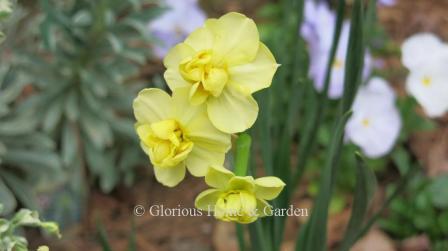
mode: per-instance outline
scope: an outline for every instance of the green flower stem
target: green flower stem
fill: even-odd
[[[239,135],[236,143],[236,149],[235,153],[236,155],[235,160],[234,171],[235,175],[240,176],[246,176],[247,174],[250,154],[251,144],[251,139],[250,135],[244,133]],[[236,232],[240,251],[246,251],[245,245],[244,236],[244,226],[240,224],[236,223]]]
[[[236,227],[236,232],[238,241],[239,249],[241,251],[245,251],[246,249],[246,247],[244,239],[244,226],[241,224],[236,223],[235,225]]]
[[[235,175],[240,176],[246,176],[247,174],[249,159],[250,155],[251,141],[251,136],[246,133],[242,133],[244,134],[239,135],[236,144],[236,155],[235,160],[234,171]]]

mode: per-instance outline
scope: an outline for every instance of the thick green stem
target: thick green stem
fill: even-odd
[[[244,133],[240,135],[239,136],[236,143],[236,153],[234,171],[235,175],[240,176],[246,176],[247,174],[248,165],[249,161],[251,144],[251,139],[250,135]]]

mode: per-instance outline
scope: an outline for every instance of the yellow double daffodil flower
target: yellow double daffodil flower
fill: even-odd
[[[200,177],[205,175],[208,169],[209,165],[214,164],[220,165],[224,162],[225,154],[231,146],[230,135],[217,130],[210,122],[207,115],[205,106],[190,106],[188,99],[188,93],[181,89],[174,91],[172,97],[160,89],[150,88],[141,91],[133,103],[134,114],[137,120],[136,126],[136,130],[141,142],[141,146],[150,159],[154,167],[156,179],[161,183],[167,186],[171,187],[175,186],[184,179],[186,168],[192,175]]]
[[[258,106],[251,94],[261,89],[269,87],[278,66],[273,55],[265,45],[260,42],[258,31],[255,22],[242,14],[231,12],[217,19],[208,19],[203,26],[189,35],[184,42],[177,45],[169,51],[164,60],[164,64],[167,69],[164,75],[170,89],[184,88],[188,89],[188,97],[190,104],[195,105],[205,104],[209,119],[215,127],[224,132],[229,133],[241,132],[251,127],[257,118]]]
[[[230,171],[221,166],[213,165],[209,169],[205,177],[205,182],[213,188],[204,191],[198,195],[195,202],[195,206],[201,210],[212,212],[215,218],[225,221],[231,221],[245,224],[252,223],[260,217],[271,215],[272,207],[265,201],[275,199],[284,188],[285,183],[276,177],[264,177],[255,179],[250,176],[236,176]]]

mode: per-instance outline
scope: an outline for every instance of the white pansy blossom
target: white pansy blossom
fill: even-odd
[[[406,89],[408,93],[414,96],[429,117],[439,117],[445,114],[448,110],[448,45],[432,34],[426,33],[420,33],[409,38],[402,44],[402,62],[404,66],[408,68],[410,72],[406,82]]]
[[[367,157],[374,158],[382,157],[391,151],[399,135],[402,124],[399,112],[395,104],[395,94],[386,81],[380,78],[372,78],[367,85],[360,88],[352,108],[353,114],[349,120],[346,127],[346,135],[348,140],[360,147],[362,151]]]

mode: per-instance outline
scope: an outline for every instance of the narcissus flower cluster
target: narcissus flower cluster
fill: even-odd
[[[201,177],[205,176],[206,183],[212,187],[200,194],[196,200],[196,206],[200,209],[212,211],[217,219],[245,223],[250,223],[267,214],[272,209],[265,200],[271,200],[278,196],[285,184],[277,177],[267,177],[255,179],[250,176],[237,176],[223,167],[225,156],[231,145],[231,134],[245,131],[253,125],[258,115],[258,106],[252,94],[271,85],[272,79],[279,65],[270,51],[260,40],[258,31],[254,21],[241,14],[232,12],[217,19],[207,19],[204,26],[195,30],[182,42],[173,47],[164,58],[165,72],[164,77],[173,95],[159,89],[151,88],[142,90],[132,104],[137,122],[135,128],[140,140],[142,148],[149,158],[153,166],[156,179],[165,186],[174,187],[184,179],[187,170],[194,176]]]

